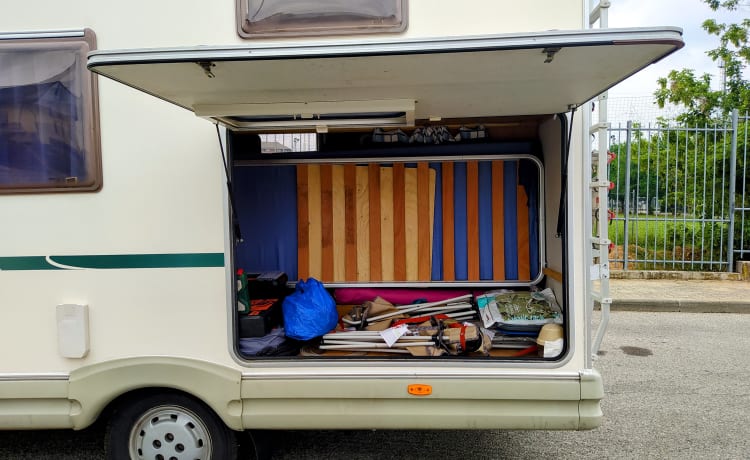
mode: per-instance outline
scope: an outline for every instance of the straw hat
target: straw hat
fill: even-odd
[[[561,325],[552,323],[547,324],[543,325],[536,340],[537,345],[545,346],[545,342],[557,340],[563,338],[563,329]]]

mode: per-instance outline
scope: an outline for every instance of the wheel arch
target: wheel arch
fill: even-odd
[[[114,404],[139,394],[166,391],[183,393],[197,399],[207,405],[232,430],[242,430],[242,404],[240,396],[241,372],[232,368],[204,361],[185,358],[165,357],[138,357],[114,360],[83,367],[70,373],[68,398],[72,401],[71,418],[74,429],[83,429],[95,422],[105,410],[111,410]]]

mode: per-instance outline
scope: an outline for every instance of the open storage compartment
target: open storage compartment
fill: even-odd
[[[561,130],[560,121],[550,116],[484,120],[471,124],[451,124],[394,131],[379,129],[344,130],[316,136],[316,150],[303,152],[262,151],[256,134],[232,133],[229,138],[235,211],[243,238],[234,251],[235,270],[248,277],[250,303],[265,306],[270,278],[276,283],[288,281],[287,290],[274,290],[278,296],[292,293],[297,280],[320,280],[336,302],[336,327],[322,338],[302,343],[299,357],[336,358],[346,357],[409,358],[415,356],[431,359],[442,356],[469,358],[544,359],[536,342],[543,323],[554,324],[556,353],[548,347],[546,358],[558,358],[563,350],[564,299],[562,289],[546,289],[546,215],[559,205],[559,180],[546,192],[543,143],[538,135],[542,122]],[[247,346],[262,339],[247,337],[239,327],[238,346],[243,357],[257,357],[256,348]],[[439,144],[428,144],[418,135],[439,130],[447,134]],[[243,311],[238,314],[238,326],[250,316],[261,313]],[[404,334],[389,347],[384,338],[389,334]],[[561,254],[563,239],[554,239],[555,254]],[[563,274],[547,270],[560,281]],[[462,329],[451,335],[443,329]],[[281,322],[278,313],[272,321]]]

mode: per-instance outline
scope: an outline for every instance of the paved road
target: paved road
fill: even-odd
[[[602,405],[606,418],[600,429],[586,432],[503,431],[307,432],[284,432],[276,434],[280,444],[274,459],[366,459],[389,458],[430,459],[449,457],[455,458],[578,459],[582,458],[673,459],[750,459],[750,315],[728,314],[614,312],[609,333],[605,338],[597,366],[604,376],[607,395]],[[24,459],[101,459],[102,429],[94,429],[82,433],[64,432],[0,432],[0,458],[9,460]]]

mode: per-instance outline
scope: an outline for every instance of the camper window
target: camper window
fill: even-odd
[[[278,0],[274,1],[256,0],[237,0],[238,32],[240,36],[247,38],[265,36],[325,35],[363,33],[400,32],[405,30],[407,22],[406,5],[408,0]]]
[[[46,34],[38,34],[39,38],[5,38],[0,36],[0,108],[0,193],[97,190],[101,182],[96,85],[95,78],[86,68],[86,53],[95,48],[93,32],[86,31],[74,37],[51,38]]]

